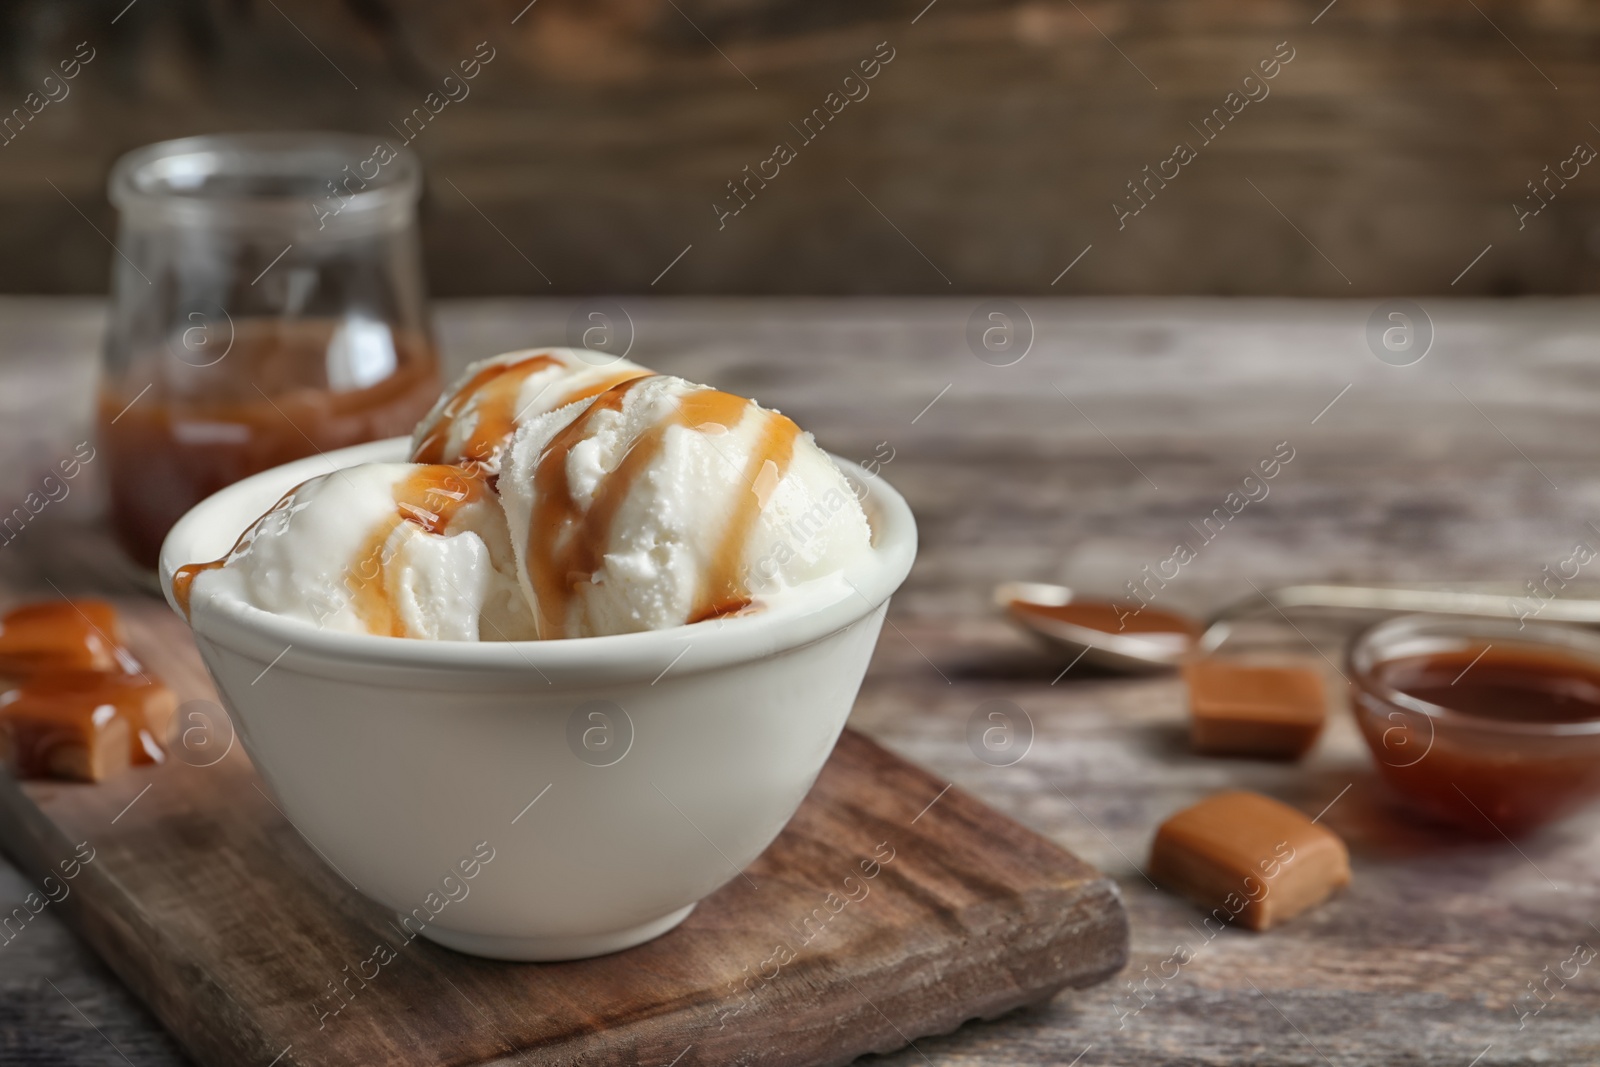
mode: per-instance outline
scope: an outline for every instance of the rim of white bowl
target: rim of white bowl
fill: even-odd
[[[264,662],[280,657],[298,672],[342,680],[380,679],[385,684],[473,690],[529,687],[532,695],[545,685],[602,686],[656,678],[670,662],[675,677],[766,657],[811,643],[855,624],[880,609],[909,573],[917,547],[916,523],[905,500],[882,477],[834,455],[840,469],[866,489],[862,501],[873,530],[874,546],[868,557],[841,573],[852,587],[839,598],[804,608],[777,608],[748,615],[641,633],[541,641],[434,641],[323,630],[303,620],[273,614],[234,599],[206,599],[194,605],[190,625],[198,639]],[[221,556],[244,529],[292,487],[309,478],[358,463],[406,461],[410,438],[396,437],[322,453],[275,467],[232,484],[197,504],[175,524],[163,542],[159,567],[160,585],[170,606],[177,612],[171,577],[180,565]]]

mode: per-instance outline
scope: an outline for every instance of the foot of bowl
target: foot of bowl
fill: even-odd
[[[660,936],[679,925],[693,910],[696,905],[692,904],[665,916],[631,928],[595,935],[560,937],[507,937],[460,932],[430,925],[422,930],[423,936],[436,943],[469,955],[520,962],[547,962],[582,959],[625,950]]]

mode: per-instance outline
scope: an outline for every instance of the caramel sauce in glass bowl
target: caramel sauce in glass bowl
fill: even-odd
[[[1354,639],[1348,658],[1354,712],[1381,776],[1414,809],[1472,833],[1490,837],[1523,835],[1600,798],[1600,635],[1573,627],[1477,619],[1406,616],[1379,623]]]

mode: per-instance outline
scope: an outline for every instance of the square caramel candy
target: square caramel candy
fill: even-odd
[[[125,633],[113,605],[99,599],[42,601],[24,605],[0,615],[0,671],[18,678],[44,671],[55,670],[116,672],[128,670],[132,661],[124,648]]]
[[[159,763],[165,757],[160,745],[170,731],[177,701],[173,693],[160,683],[142,676],[83,671],[60,671],[29,677],[0,695],[0,760],[18,777],[51,777],[100,782],[135,764]]]
[[[1191,718],[1191,743],[1196,751],[1214,755],[1232,755],[1295,759],[1304,755],[1318,739],[1326,718],[1325,688],[1319,671],[1310,667],[1257,666],[1224,659],[1201,659],[1185,664],[1184,675],[1189,691]]]
[[[1297,810],[1263,795],[1233,790],[1213,796],[1168,818],[1158,829],[1150,854],[1150,878],[1205,908],[1222,925],[1235,921],[1247,929],[1262,931],[1316,906],[1350,880],[1348,853],[1341,839]]]

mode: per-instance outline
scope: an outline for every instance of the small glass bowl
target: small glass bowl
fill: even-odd
[[[1380,678],[1381,665],[1399,659],[1448,653],[1471,654],[1487,648],[1572,657],[1600,668],[1600,634],[1574,627],[1507,620],[1411,615],[1393,618],[1369,628],[1353,640],[1347,658],[1353,710],[1382,777],[1416,810],[1477,835],[1516,837],[1573,811],[1600,796],[1600,720],[1558,723],[1493,719],[1466,714],[1397,690]]]

